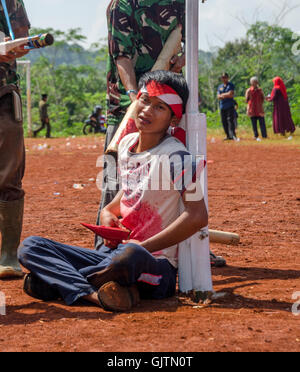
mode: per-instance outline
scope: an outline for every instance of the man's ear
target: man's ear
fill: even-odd
[[[180,123],[180,119],[178,119],[174,114],[171,119],[170,125],[171,127],[175,127]]]

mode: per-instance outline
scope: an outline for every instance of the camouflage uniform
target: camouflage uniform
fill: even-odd
[[[22,188],[22,180],[24,175],[25,165],[25,153],[22,116],[22,107],[21,100],[17,84],[18,82],[18,76],[16,70],[16,61],[9,63],[0,62],[0,228],[1,236],[0,279],[4,279],[22,276],[22,271],[17,259],[17,251],[20,241],[22,227],[24,204],[24,191]],[[24,37],[28,35],[29,23],[22,0],[6,0],[7,7],[12,27],[16,38]],[[4,12],[0,3],[0,29],[2,42],[5,36],[10,36]]]
[[[40,128],[34,131],[34,137],[36,137],[38,133],[46,127],[46,138],[50,138],[51,136],[51,127],[48,114],[48,109],[49,105],[43,98],[39,103],[39,109],[41,124]]]
[[[133,61],[137,80],[146,72],[150,71],[154,65],[163,47],[171,32],[180,24],[184,26],[185,22],[185,0],[112,0],[107,10],[109,51],[107,82],[108,106],[108,125],[118,125],[131,102],[120,80],[115,62],[118,57],[127,57]]]
[[[17,85],[18,77],[16,70],[16,61],[10,64],[6,63],[0,63],[0,201],[10,201],[23,198],[24,194],[21,183],[24,173],[25,163],[23,130],[22,120],[16,120],[13,100],[12,95],[14,91],[19,94]],[[28,36],[29,23],[22,0],[6,0],[8,10],[12,27],[16,37]],[[9,36],[7,24],[1,3],[0,4],[0,30],[5,36]],[[15,96],[16,101],[19,97]],[[19,102],[14,102],[21,104],[20,99]]]
[[[6,0],[9,15],[12,28],[14,32],[16,38],[28,36],[28,30],[30,26],[24,5],[23,0]],[[18,76],[16,70],[16,62],[14,62],[9,65],[5,63],[0,63],[0,87],[7,84],[16,84],[18,81]],[[0,32],[4,33],[8,37],[10,36],[4,12],[0,1]]]
[[[132,60],[136,74],[137,82],[144,73],[150,71],[154,65],[161,51],[171,32],[180,24],[185,28],[185,0],[112,0],[107,10],[109,53],[108,61],[107,86],[107,128],[105,146],[105,151],[111,141],[131,102],[130,98],[126,95],[126,91],[120,79],[116,65],[116,59],[119,57],[126,57]],[[111,154],[105,160],[103,178],[102,198],[98,212],[97,224],[100,224],[100,215],[101,211],[115,196],[119,188],[116,170],[117,155]],[[101,243],[101,239],[96,236],[96,249]]]

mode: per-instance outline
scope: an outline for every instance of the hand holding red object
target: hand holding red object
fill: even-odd
[[[130,231],[123,228],[104,226],[100,226],[92,225],[84,223],[81,223],[83,226],[89,229],[95,233],[95,234],[100,236],[104,239],[109,241],[113,241],[121,243],[124,240],[128,240],[130,235]]]

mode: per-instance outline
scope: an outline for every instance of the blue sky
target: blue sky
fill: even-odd
[[[300,0],[251,0],[247,2],[244,0],[207,0],[206,4],[200,4],[200,30],[199,47],[204,50],[209,50],[214,47],[224,45],[224,42],[245,36],[245,29],[244,22],[252,23],[258,20],[265,20],[272,23],[280,13],[283,3],[287,3],[289,7],[299,6],[292,11],[282,20],[281,25],[290,28],[296,32],[300,31],[300,26],[299,21],[300,15]],[[107,33],[106,20],[106,10],[109,0],[24,0],[32,26],[37,27],[50,27],[64,31],[70,28],[81,27],[83,35],[87,36],[88,42],[87,46],[91,43],[105,37]]]

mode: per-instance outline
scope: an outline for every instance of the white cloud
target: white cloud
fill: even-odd
[[[223,45],[225,41],[233,40],[244,36],[246,31],[245,27],[237,18],[243,19],[250,23],[260,20],[265,20],[272,23],[285,1],[289,7],[300,5],[300,0],[252,0],[249,2],[238,0],[208,0],[205,4],[200,4],[200,45],[201,49],[207,50],[212,46],[219,46]],[[51,27],[55,29],[66,30],[70,28],[81,27],[82,31],[87,37],[89,43],[96,41],[107,36],[106,15],[106,8],[111,0],[24,0],[32,25],[36,27]],[[282,25],[296,31],[300,30],[299,22],[300,8],[298,8],[286,15]]]
[[[288,12],[281,20],[280,26],[287,27],[295,31],[300,30],[299,22],[300,8],[300,0],[291,0],[287,1],[281,0],[252,0],[250,3],[238,0],[208,0],[201,9],[200,14],[200,47],[203,49],[208,49],[212,46],[222,46],[224,42],[244,37],[246,32],[246,24],[252,24],[258,21],[266,21],[272,24],[280,14],[282,14],[284,2],[292,11]]]
[[[110,1],[111,0],[101,0],[103,1],[99,3],[95,12],[95,19],[93,23],[91,24],[91,28],[87,36],[88,39],[88,43],[92,43],[104,38],[107,37],[107,28],[106,13],[106,9]]]

